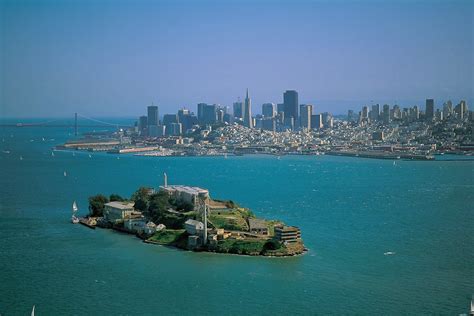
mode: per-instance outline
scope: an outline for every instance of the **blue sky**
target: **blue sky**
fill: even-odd
[[[294,89],[299,92],[300,103],[313,103],[318,111],[345,113],[348,108],[357,109],[369,101],[402,105],[423,104],[425,98],[434,98],[438,107],[446,100],[473,99],[474,51],[474,1],[134,1],[0,1],[0,37],[1,43],[0,116],[71,116],[75,111],[90,116],[137,116],[145,113],[145,107],[152,102],[159,105],[161,114],[173,112],[184,106],[194,110],[199,102],[217,103],[230,106],[249,87],[255,113],[259,113],[263,102],[281,103],[284,90]]]

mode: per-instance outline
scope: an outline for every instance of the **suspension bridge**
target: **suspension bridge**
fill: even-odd
[[[0,127],[49,127],[74,128],[75,135],[77,135],[78,128],[92,128],[113,127],[117,129],[124,128],[129,128],[134,126],[121,123],[113,123],[91,118],[77,113],[76,112],[72,121],[65,120],[64,118],[45,121],[39,122],[28,122],[6,123],[0,124]],[[87,121],[79,123],[79,119]]]

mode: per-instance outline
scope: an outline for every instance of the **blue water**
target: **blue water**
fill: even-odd
[[[79,314],[113,315],[162,314],[222,314],[231,315],[254,314],[369,314],[373,315],[428,314],[456,315],[467,312],[474,289],[474,216],[472,200],[474,189],[474,161],[399,161],[395,167],[391,161],[345,157],[308,157],[286,156],[279,160],[272,156],[154,158],[100,154],[57,152],[51,157],[51,147],[71,137],[71,128],[1,128],[0,150],[11,150],[10,154],[0,153],[0,315],[26,315],[34,304],[38,315]],[[159,186],[163,172],[167,172],[170,183],[195,185],[208,188],[214,198],[231,199],[251,209],[260,217],[281,219],[289,224],[301,227],[304,241],[309,250],[306,255],[290,258],[262,258],[187,252],[143,243],[133,237],[102,229],[91,230],[69,222],[71,202],[77,200],[81,212],[87,213],[87,197],[97,193],[129,195],[140,185]],[[395,255],[385,256],[391,250]]]

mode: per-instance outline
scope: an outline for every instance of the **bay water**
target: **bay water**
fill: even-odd
[[[414,315],[427,314],[456,315],[468,312],[471,297],[474,292],[474,212],[472,203],[474,190],[474,161],[398,161],[394,166],[392,161],[349,157],[315,156],[285,156],[280,159],[272,156],[186,157],[144,157],[95,153],[56,151],[52,157],[51,148],[71,137],[72,130],[68,128],[4,128],[0,131],[0,315],[27,315],[35,304],[37,315],[175,315],[202,314],[247,315],[303,314]],[[72,201],[76,200],[80,209],[79,214],[87,214],[87,197],[99,193],[129,196],[140,186],[156,187],[162,184],[162,172],[168,173],[169,183],[199,186],[209,189],[212,197],[232,200],[252,210],[259,218],[278,219],[301,228],[303,241],[309,250],[305,255],[288,258],[270,258],[188,252],[144,243],[132,236],[101,229],[94,230],[70,223]]]

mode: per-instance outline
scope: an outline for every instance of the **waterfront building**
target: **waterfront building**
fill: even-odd
[[[136,233],[140,231],[143,231],[147,223],[147,220],[142,216],[143,217],[129,218],[125,219],[124,222],[124,228],[129,231],[132,232]]]
[[[291,243],[300,241],[301,239],[301,232],[299,228],[298,227],[288,226],[276,226],[274,229],[275,235],[275,239],[281,242]]]
[[[309,104],[303,104],[301,105],[300,106],[300,126],[303,130],[303,128],[310,129],[311,127],[311,119],[313,111],[313,106]]]
[[[186,232],[190,235],[200,235],[204,229],[204,223],[201,222],[196,220],[190,219],[188,219],[185,223],[185,228]]]
[[[249,128],[253,128],[254,124],[253,123],[251,108],[251,100],[249,96],[249,92],[247,87],[247,89],[246,96],[244,104],[244,126],[248,127]]]
[[[320,114],[313,114],[311,118],[311,128],[314,129],[321,129],[323,126],[322,119],[322,115]]]
[[[238,101],[233,103],[233,114],[234,118],[243,119],[243,115],[244,111],[243,103],[239,99]]]
[[[126,202],[121,202],[115,201],[113,202],[109,202],[104,205],[104,209],[103,216],[105,220],[111,223],[115,223],[122,222],[123,220],[132,216],[132,214],[141,215],[141,213],[135,211],[134,207],[134,203]]]
[[[159,117],[158,106],[151,105],[153,106],[148,106],[147,111],[147,121],[148,127],[152,126],[156,126],[159,125]]]
[[[275,108],[275,104],[273,103],[266,103],[262,104],[262,115],[266,118],[271,118],[275,117],[276,113]]]
[[[425,116],[426,120],[428,121],[432,121],[434,118],[434,100],[432,99],[426,99]]]
[[[293,90],[288,90],[286,91],[285,91],[283,96],[284,102],[284,106],[285,120],[291,118],[293,118],[294,123],[295,122],[299,119],[298,112],[298,95],[297,91]]]

